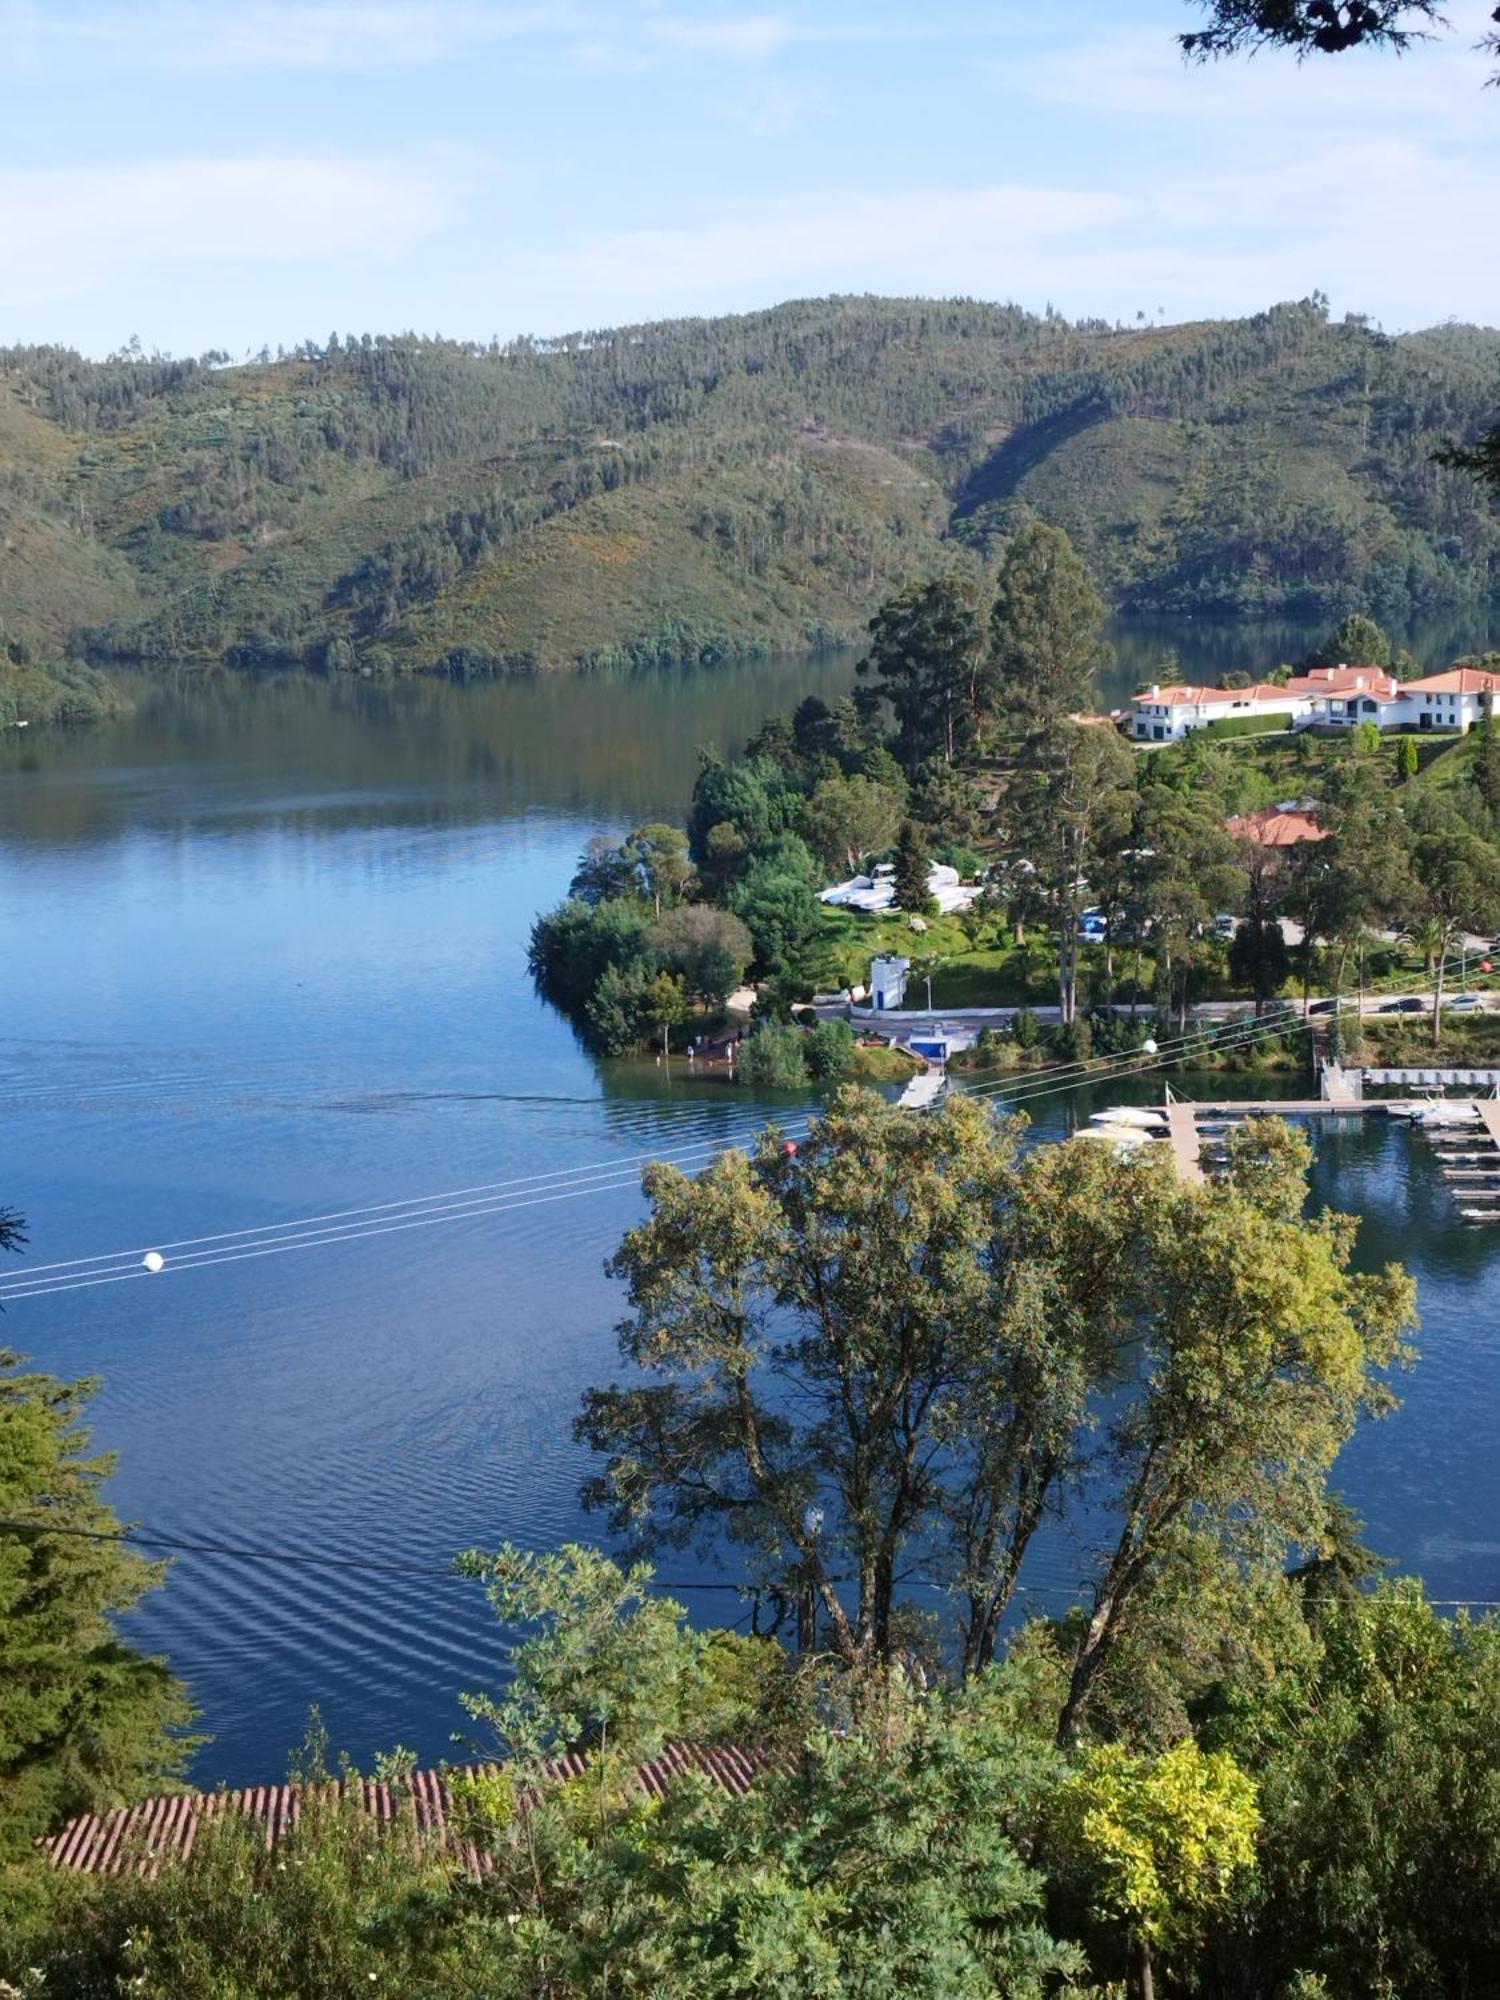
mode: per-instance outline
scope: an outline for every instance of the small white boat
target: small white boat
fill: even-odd
[[[1092,1114],[1090,1122],[1095,1125],[1142,1132],[1166,1132],[1169,1128],[1167,1119],[1161,1112],[1143,1108],[1125,1106],[1109,1108]]]
[[[1429,1130],[1475,1125],[1480,1122],[1477,1105],[1471,1100],[1437,1101],[1417,1107],[1411,1114],[1412,1123],[1420,1129]]]

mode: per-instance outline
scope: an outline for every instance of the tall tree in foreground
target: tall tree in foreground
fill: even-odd
[[[1238,1566],[1281,1568],[1292,1548],[1318,1545],[1327,1518],[1326,1475],[1361,1414],[1379,1414],[1393,1401],[1379,1374],[1404,1355],[1403,1337],[1415,1318],[1415,1288],[1399,1266],[1357,1276],[1351,1268],[1356,1219],[1329,1214],[1304,1219],[1310,1149],[1306,1140],[1278,1119],[1242,1126],[1230,1140],[1227,1178],[1211,1188],[1180,1188],[1165,1225],[1141,1240],[1140,1392],[1125,1402],[1109,1428],[1116,1535],[1104,1554],[1084,1630],[1077,1644],[1058,1732],[1065,1743],[1081,1736],[1094,1688],[1186,1531],[1210,1538]]]
[[[990,660],[1000,700],[1036,717],[1054,718],[1095,709],[1097,678],[1114,656],[1103,634],[1107,608],[1065,530],[1037,521],[1021,529],[1007,544],[1000,566],[990,624]]]
[[[0,1347],[0,1523],[0,1540],[0,1859],[21,1854],[38,1834],[67,1813],[113,1805],[171,1785],[197,1745],[185,1732],[194,1712],[185,1690],[164,1665],[121,1643],[113,1621],[161,1581],[166,1569],[119,1543],[120,1522],[99,1496],[113,1459],[89,1451],[83,1412],[96,1385],[23,1370],[19,1356]],[[0,1211],[0,1247],[17,1248],[24,1239],[14,1211]]]
[[[960,1095],[935,1114],[899,1113],[867,1092],[847,1091],[793,1153],[769,1133],[752,1160],[731,1151],[695,1180],[662,1165],[647,1171],[651,1217],[627,1236],[611,1267],[630,1287],[621,1355],[645,1379],[588,1393],[576,1432],[607,1460],[585,1495],[643,1547],[737,1547],[752,1581],[790,1601],[811,1593],[833,1652],[852,1668],[890,1662],[910,1629],[901,1580],[915,1575],[950,1592],[960,1612],[960,1658],[969,1674],[991,1661],[1037,1527],[1076,1490],[1113,1483],[1120,1534],[1101,1554],[1098,1591],[1078,1632],[1057,1723],[1064,1742],[1081,1734],[1096,1686],[1189,1529],[1239,1563],[1278,1572],[1290,1542],[1317,1542],[1326,1514],[1323,1476],[1360,1410],[1384,1405],[1371,1371],[1395,1357],[1412,1302],[1400,1272],[1355,1277],[1347,1268],[1353,1227],[1339,1218],[1302,1222],[1307,1147],[1276,1120],[1234,1145],[1230,1182],[1210,1190],[1184,1186],[1164,1157],[1121,1164],[1083,1141],[1019,1156],[1017,1130]],[[1116,1417],[1102,1443],[1091,1419],[1096,1400],[1113,1383]]]

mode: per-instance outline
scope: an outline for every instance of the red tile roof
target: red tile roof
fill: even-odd
[[[1239,837],[1248,839],[1267,847],[1281,847],[1327,838],[1327,832],[1311,814],[1274,808],[1266,808],[1250,814],[1232,817],[1226,823],[1227,830]]]
[[[189,1857],[201,1821],[236,1813],[264,1823],[267,1848],[273,1847],[299,1820],[305,1788],[294,1783],[158,1797],[106,1813],[79,1815],[39,1844],[54,1865],[83,1873],[156,1875],[164,1859]],[[477,1879],[490,1871],[493,1858],[453,1827],[454,1801],[448,1777],[493,1776],[505,1767],[494,1762],[458,1767],[451,1773],[419,1769],[401,1784],[363,1778],[331,1781],[319,1791],[330,1800],[350,1792],[377,1823],[397,1820],[409,1800],[418,1830],[451,1840],[465,1870]],[[635,1782],[648,1796],[661,1797],[676,1778],[691,1771],[716,1783],[732,1796],[744,1796],[760,1775],[784,1765],[776,1757],[757,1751],[674,1742],[636,1769]],[[579,1777],[590,1770],[589,1759],[571,1753],[546,1765],[547,1778]]]
[[[1286,685],[1289,691],[1310,696],[1345,695],[1363,693],[1385,700],[1394,699],[1400,692],[1402,684],[1387,670],[1371,666],[1342,665],[1311,668],[1307,674],[1292,677]]]
[[[1288,689],[1275,684],[1262,683],[1240,688],[1227,688],[1184,684],[1139,690],[1134,698],[1136,702],[1150,702],[1173,706],[1236,702],[1286,697]]]
[[[1500,692],[1500,673],[1469,667],[1456,667],[1408,684],[1405,690],[1407,694],[1430,693],[1474,694],[1488,692]]]

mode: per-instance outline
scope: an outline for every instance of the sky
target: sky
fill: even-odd
[[[1452,32],[1402,58],[1361,52],[1299,64],[1283,54],[1189,70],[1173,39],[1200,16],[1182,0],[547,0],[0,0],[0,342],[59,342],[102,355],[137,337],[149,351],[243,353],[337,333],[415,330],[484,340],[747,309],[831,291],[973,297],[1129,322],[1240,314],[1317,290],[1394,331],[1454,318],[1499,324],[1500,96],[1475,50],[1492,0],[1451,0]]]

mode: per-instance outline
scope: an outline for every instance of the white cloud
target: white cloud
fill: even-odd
[[[88,167],[12,171],[0,178],[0,237],[8,249],[0,268],[0,309],[47,308],[62,300],[109,295],[117,284],[134,291],[158,277],[211,282],[211,273],[341,264],[353,256],[366,264],[400,260],[416,243],[452,221],[479,169],[472,155],[430,149],[419,154],[375,156],[271,153],[264,155],[167,159]]]
[[[922,187],[885,193],[836,189],[737,204],[698,219],[589,237],[557,256],[522,263],[514,274],[519,291],[531,290],[566,323],[714,308],[727,304],[765,303],[800,292],[867,290],[1009,294],[1019,289],[1014,272],[1034,273],[1050,247],[1123,218],[1126,206],[1117,194],[1018,186]]]
[[[659,42],[682,51],[743,61],[760,61],[771,57],[793,39],[794,30],[784,18],[772,15],[754,15],[715,21],[663,20],[651,22],[649,32]]]
[[[530,32],[564,32],[572,16],[566,5],[511,6],[483,4],[483,0],[228,0],[222,5],[159,0],[156,4],[126,11],[111,3],[69,18],[28,6],[13,9],[6,24],[15,26],[14,46],[30,68],[59,55],[76,60],[93,53],[135,69],[202,73],[407,67],[437,62],[478,46]]]

